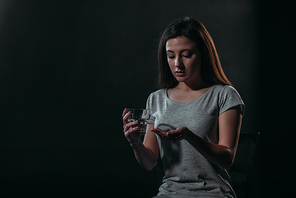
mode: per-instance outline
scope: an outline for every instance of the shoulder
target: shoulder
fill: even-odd
[[[232,86],[228,85],[216,85],[215,88],[217,95],[218,102],[220,109],[220,114],[224,112],[230,108],[239,105],[241,106],[242,114],[244,111],[244,103],[240,95],[236,89]]]
[[[166,93],[166,90],[168,89],[164,88],[162,89],[160,89],[151,93],[149,96],[149,98],[153,98],[164,97]]]
[[[225,91],[231,90],[235,90],[235,88],[234,87],[230,85],[226,85],[216,84],[217,85],[213,85],[214,89],[217,91],[224,91],[227,90]]]
[[[165,101],[166,93],[166,89],[159,89],[159,90],[152,92],[149,96],[147,100],[147,105],[149,104],[150,106],[154,106],[153,105],[158,103],[162,101]]]
[[[238,92],[233,86],[229,85],[224,85],[223,88],[224,88],[224,92],[228,92],[232,93],[233,92],[238,93]]]
[[[148,98],[146,104],[146,108],[148,109],[152,109],[150,110],[156,111],[157,107],[162,104],[166,101],[166,89],[162,89],[155,91],[150,94]]]
[[[238,92],[233,86],[229,85],[224,85],[216,84],[218,85],[214,85],[213,91],[217,93],[220,97],[224,95],[224,96],[227,95],[238,95],[239,97],[239,93]]]

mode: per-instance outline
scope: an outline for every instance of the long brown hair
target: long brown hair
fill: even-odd
[[[210,35],[202,23],[192,17],[184,17],[186,18],[179,19],[170,24],[165,30],[162,35],[160,39],[158,51],[159,77],[158,83],[160,88],[171,88],[177,86],[178,82],[173,75],[169,67],[167,60],[166,48],[165,48],[167,40],[180,36],[184,36],[194,41],[199,49],[201,54],[202,61],[201,71],[201,75],[204,81],[209,84],[214,85],[214,84],[231,85],[231,82],[227,78],[223,71],[216,49],[213,41]]]

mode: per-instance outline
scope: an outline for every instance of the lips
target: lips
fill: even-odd
[[[181,70],[177,70],[176,72],[175,70],[176,75],[180,77],[185,75],[185,71]]]

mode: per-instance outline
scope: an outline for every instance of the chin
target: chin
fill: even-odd
[[[188,78],[184,77],[175,77],[178,82],[185,82],[189,80]]]

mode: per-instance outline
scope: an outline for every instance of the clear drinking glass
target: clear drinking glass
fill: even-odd
[[[138,123],[139,129],[140,130],[136,131],[142,135],[144,135],[146,132],[147,122],[150,118],[151,117],[149,109],[130,108],[126,109],[131,112],[131,114],[128,119],[128,122],[133,122],[137,120],[138,120]]]

